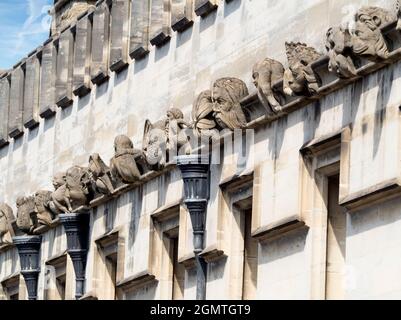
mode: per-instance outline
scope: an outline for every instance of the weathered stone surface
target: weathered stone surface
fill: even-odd
[[[273,88],[274,84],[282,79],[284,75],[284,69],[283,65],[279,62],[268,58],[256,64],[253,68],[252,76],[254,80],[254,83],[258,91],[258,96],[266,111],[268,115],[274,114],[281,111],[282,103],[283,98],[279,92],[275,92]]]
[[[0,147],[1,147],[8,143],[8,119],[10,100],[10,77],[8,76],[4,76],[4,77],[0,79],[0,114],[1,118],[0,125]]]
[[[130,15],[130,1],[120,0],[115,0],[111,2],[111,12],[110,51],[110,70],[118,72],[128,66],[129,29],[130,27],[129,21]]]
[[[26,60],[25,65],[25,76],[24,93],[23,122],[25,127],[31,129],[39,124],[39,103],[40,81],[40,63],[36,53],[35,53]]]
[[[131,22],[130,43],[130,47],[129,51],[132,59],[139,59],[145,55],[149,52],[148,47],[149,38],[150,6],[150,0],[137,0],[135,5],[131,5]]]
[[[115,155],[110,161],[110,167],[112,176],[114,181],[122,183],[132,183],[138,181],[141,175],[136,162],[136,157],[140,155],[140,151],[134,149],[132,141],[128,137],[124,135],[120,135],[115,138],[114,145]]]
[[[170,40],[171,36],[170,21],[170,2],[167,0],[152,0],[151,10],[150,31],[150,43],[155,46],[161,46]]]
[[[8,127],[8,133],[10,138],[17,138],[23,134],[23,104],[24,82],[24,72],[20,65],[11,72],[10,102],[9,110]]]
[[[93,192],[89,169],[78,166],[73,166],[66,171],[66,173],[59,173],[54,176],[53,183],[55,190],[51,195],[51,199],[49,203],[49,207],[54,214],[69,213],[74,213],[79,208],[88,206],[91,199],[93,199]]]
[[[1,246],[5,244],[11,244],[12,242],[12,238],[14,235],[14,230],[12,226],[12,224],[15,220],[12,209],[11,207],[4,203],[0,203],[0,246]]]
[[[109,195],[114,192],[114,188],[113,181],[110,168],[106,165],[99,155],[100,154],[94,153],[96,154],[91,155],[89,159],[89,164],[88,168],[90,173],[90,178],[92,182],[92,188],[96,193]]]
[[[56,92],[56,103],[58,107],[65,108],[72,104],[72,85],[73,65],[73,61],[74,39],[70,28],[61,33],[58,42],[57,67]]]
[[[204,17],[210,13],[211,12],[217,9],[218,5],[218,0],[195,0],[195,11],[196,15],[203,17]]]
[[[91,15],[93,22],[92,36],[91,75],[91,79],[92,83],[98,85],[105,81],[109,78],[109,41],[110,41],[109,37],[110,15],[109,8],[105,1],[97,4],[95,11]]]
[[[71,25],[83,14],[90,9],[94,7],[96,0],[56,0],[54,7],[49,11],[52,17],[51,34],[54,35],[59,34],[62,30]]]
[[[73,93],[77,96],[81,97],[88,93],[91,89],[90,73],[91,59],[91,42],[92,32],[91,23],[89,18],[90,17],[86,16],[78,20],[75,29],[74,67],[73,76]]]
[[[142,150],[146,161],[149,167],[155,170],[160,170],[165,166],[167,162],[174,159],[169,159],[169,153],[170,151],[177,155],[178,149],[185,145],[188,141],[184,129],[189,127],[189,125],[184,119],[182,111],[176,108],[172,108],[168,110],[165,118],[153,124],[149,120],[145,120],[145,124]]]
[[[55,114],[56,110],[56,91],[55,91],[57,63],[57,51],[53,42],[51,40],[44,44],[43,50],[41,52],[41,82],[40,89],[40,117],[44,118],[48,118]]]
[[[194,0],[173,0],[171,3],[171,26],[174,31],[181,32],[192,26],[193,22],[193,16]]]
[[[297,95],[309,96],[316,93],[321,83],[319,76],[314,71],[310,65],[322,56],[314,48],[310,47],[303,43],[286,42],[286,51],[289,64],[289,68],[285,71],[283,80],[284,84],[284,91],[288,96]]]
[[[248,95],[248,90],[246,85],[242,80],[235,78],[228,77],[219,79],[214,83],[211,91],[205,91],[200,94],[194,106],[193,112],[194,128],[200,132],[217,129],[219,130],[226,129],[232,130],[237,129],[244,128],[246,124],[246,118],[241,106],[240,101]]]
[[[396,15],[389,11],[378,7],[363,7],[357,11],[354,20],[356,30],[352,30],[348,27],[333,27],[329,29],[326,35],[326,48],[330,58],[329,67],[329,71],[336,73],[341,78],[350,78],[357,75],[356,69],[356,65],[360,64],[359,58],[364,58],[373,61],[379,61],[388,58],[389,52],[388,44],[381,30],[387,24],[396,20]]]

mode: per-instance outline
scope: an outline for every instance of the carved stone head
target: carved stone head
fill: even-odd
[[[355,17],[356,23],[353,40],[353,50],[356,55],[363,56],[369,59],[373,59],[374,60],[378,58],[386,59],[388,56],[388,48],[386,42],[380,29],[383,26],[388,23],[396,20],[396,16],[384,9],[377,7],[362,7],[357,13]]]
[[[231,130],[242,128],[246,126],[246,118],[240,103],[242,99],[246,97],[249,93],[246,84],[241,80],[236,78],[228,77],[219,79],[213,84],[212,92],[213,112],[213,116],[218,126],[222,129],[227,128]]]
[[[320,81],[319,77],[314,72],[311,67],[312,63],[320,58],[322,55],[315,50],[314,48],[310,47],[303,43],[285,42],[286,50],[289,66],[284,75],[284,92],[288,95],[310,95],[315,93],[319,87]]]
[[[119,135],[115,138],[114,143],[114,148],[116,153],[120,153],[125,151],[128,150],[132,150],[133,148],[133,143],[130,138],[125,135]]]

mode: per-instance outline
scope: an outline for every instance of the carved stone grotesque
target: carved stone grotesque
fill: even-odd
[[[240,102],[244,98],[249,94],[246,84],[241,80],[236,78],[229,77],[218,79],[213,85],[212,90],[205,91],[200,94],[194,104],[192,115],[194,122],[194,129],[199,132],[207,131],[216,129],[217,130],[227,129],[231,130],[244,128],[247,123],[246,118]]]
[[[50,191],[45,191],[41,190],[36,192],[34,197],[35,207],[38,223],[42,225],[50,225],[54,217],[54,215],[51,211],[49,205],[51,198],[52,192]]]
[[[350,30],[347,28],[342,28],[338,27],[329,29],[326,35],[326,47],[330,58],[329,67],[329,71],[334,72],[341,78],[351,78],[357,74],[355,63],[357,58],[365,58],[371,61],[379,61],[388,58],[389,50],[385,39],[380,28],[388,23],[396,20],[396,16],[387,10],[377,7],[363,7],[355,14],[355,30]]]
[[[272,59],[267,58],[262,61],[254,65],[252,74],[254,81],[254,83],[257,89],[259,99],[265,108],[268,114],[276,113],[281,111],[282,99],[282,95],[278,92],[274,92],[273,88],[273,84],[277,82],[283,78],[284,74],[284,69],[283,65],[279,62]]]
[[[105,194],[109,194],[113,193],[114,189],[110,168],[106,165],[99,155],[100,154],[94,153],[96,154],[91,155],[89,159],[89,166],[88,168],[91,175],[92,185],[93,183],[93,189],[98,193]]]
[[[4,203],[0,203],[0,246],[6,244],[11,244],[12,242],[12,238],[14,235],[14,230],[12,226],[12,222],[14,221],[14,217],[13,212],[11,207]]]
[[[328,52],[329,60],[329,71],[336,73],[338,77],[343,78],[350,78],[357,75],[357,70],[354,63],[352,48],[352,37],[348,29],[344,29],[340,27],[335,27],[329,29],[326,34],[326,48]]]
[[[35,199],[32,195],[28,197],[18,197],[16,201],[17,211],[17,218],[16,223],[18,228],[22,231],[27,234],[32,234],[35,228],[39,227],[35,206]]]
[[[140,151],[134,149],[133,144],[129,137],[125,135],[120,135],[115,138],[114,144],[115,154],[113,158],[111,159],[110,164],[111,175],[114,181],[119,181],[125,183],[132,183],[138,181],[141,175],[136,162],[136,157],[140,155]]]
[[[387,59],[389,52],[386,42],[380,28],[388,23],[396,20],[396,16],[387,10],[377,7],[363,7],[356,13],[356,20],[355,35],[353,39],[353,51],[356,55],[364,57],[370,60],[376,61],[378,59]]]
[[[168,151],[177,150],[187,144],[188,140],[184,130],[190,126],[184,119],[183,113],[178,108],[172,108],[168,110],[165,118],[153,124],[147,119],[145,123],[143,143],[143,153],[148,166],[155,170],[159,170],[163,168],[167,161],[167,155]]]
[[[55,190],[51,195],[51,199],[49,203],[49,206],[53,213],[57,214],[64,213],[70,213],[83,206],[87,206],[93,197],[93,192],[89,169],[78,166],[73,166],[65,173],[59,173],[54,176],[53,183]]]
[[[303,43],[286,42],[286,52],[289,64],[289,68],[285,70],[283,81],[284,83],[284,92],[290,96],[296,95],[305,96],[309,96],[316,93],[320,85],[321,81],[318,75],[312,70],[311,64],[322,56],[321,54],[317,52],[314,48],[310,47]]]
[[[51,195],[51,199],[49,203],[49,207],[54,214],[67,213],[73,210],[72,209],[68,196],[68,192],[66,182],[66,173],[57,173],[53,178],[53,184],[55,191]]]
[[[17,208],[17,225],[20,230],[28,234],[32,234],[34,230],[38,227],[42,225],[50,225],[52,221],[54,216],[50,210],[50,204],[52,192],[43,190],[35,193],[35,195],[26,197],[21,197],[17,198],[16,202]]]

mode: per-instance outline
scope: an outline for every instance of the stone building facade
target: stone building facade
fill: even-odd
[[[59,0],[55,2],[50,39],[0,77],[0,298],[27,300],[28,296],[42,300],[78,299],[193,299],[201,297],[210,299],[401,299],[400,267],[401,221],[401,148],[401,39],[398,0],[313,0],[291,1],[255,0],[149,0],[67,1]],[[205,191],[184,175],[189,163],[175,164],[174,150],[180,150],[181,159],[189,159],[201,153],[208,158],[206,175],[207,197],[197,195]],[[194,210],[193,201],[204,200],[205,210]],[[195,220],[195,214],[206,214],[204,223]],[[81,236],[75,244],[71,241],[75,231]],[[205,276],[203,293],[198,280]],[[73,218],[80,220],[72,230]],[[37,265],[32,262],[37,251]]]

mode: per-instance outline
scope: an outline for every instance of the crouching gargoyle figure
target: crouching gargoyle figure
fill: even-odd
[[[381,31],[381,27],[397,19],[396,15],[382,8],[376,7],[363,7],[357,11],[355,18],[355,29],[351,30],[348,28],[338,27],[330,28],[326,35],[326,47],[330,59],[329,64],[329,71],[334,72],[341,78],[350,78],[357,75],[356,66],[360,57],[375,62],[388,58],[389,52],[387,43]]]
[[[279,62],[272,59],[267,58],[262,61],[254,65],[252,74],[257,91],[259,99],[266,110],[267,114],[270,115],[275,114],[280,112],[282,108],[282,103],[283,97],[280,92],[274,91],[273,86],[275,83],[283,79],[284,73],[284,69],[283,65]]]
[[[243,110],[240,101],[249,94],[246,84],[241,80],[236,78],[228,77],[219,79],[213,84],[212,90],[207,90],[200,93],[193,106],[192,116],[194,123],[194,129],[200,134],[209,135],[209,131],[228,129],[230,130],[241,129],[245,128],[247,123],[245,114]]]
[[[155,170],[159,170],[163,169],[169,159],[168,154],[171,152],[177,154],[180,148],[187,146],[188,138],[184,130],[190,126],[184,119],[183,113],[177,108],[170,108],[167,112],[166,117],[159,121],[153,124],[148,120],[146,120],[145,125],[143,141],[143,152],[146,162],[151,169]],[[188,149],[186,153],[190,152]]]
[[[115,153],[114,157],[110,161],[110,165],[111,175],[114,182],[121,183],[133,183],[139,180],[141,175],[136,162],[136,159],[141,156],[141,151],[134,149],[133,143],[130,138],[125,135],[120,135],[115,138],[114,145]]]
[[[34,230],[40,226],[45,225],[49,226],[53,219],[53,215],[50,209],[51,191],[38,191],[32,196],[24,197],[18,197],[16,201],[17,211],[17,216],[16,223],[18,228],[22,231],[27,234],[33,234]]]
[[[317,74],[314,71],[311,64],[323,56],[314,49],[315,48],[309,47],[303,43],[286,42],[286,52],[289,64],[289,68],[285,70],[283,81],[283,88],[286,95],[293,96],[310,96],[315,94],[321,84],[321,80]]]
[[[11,207],[4,203],[0,203],[0,246],[7,244],[11,244],[12,242],[12,238],[15,234],[14,235],[14,230],[12,224],[15,219],[13,213],[13,211]]]
[[[94,190],[93,192],[89,169],[78,166],[73,166],[65,173],[59,173],[54,176],[53,183],[55,190],[51,195],[51,199],[49,206],[55,214],[66,213],[71,213],[82,207],[86,207],[93,198]]]
[[[90,173],[90,177],[92,184],[93,189],[96,193],[108,195],[112,194],[114,190],[114,187],[110,168],[106,165],[99,155],[100,154],[94,153],[96,154],[91,155],[89,159],[89,166],[88,168]]]

